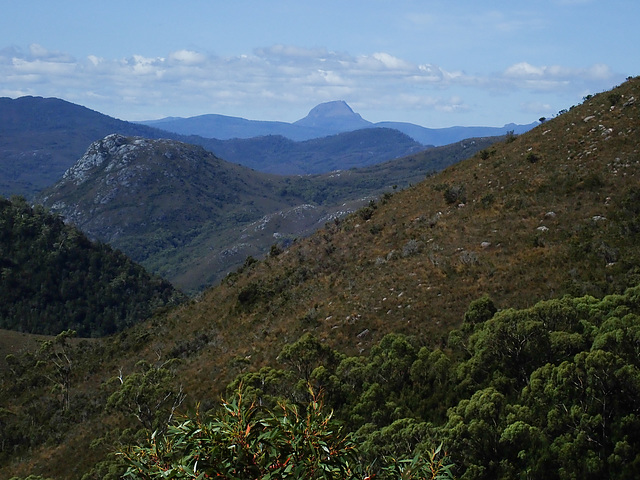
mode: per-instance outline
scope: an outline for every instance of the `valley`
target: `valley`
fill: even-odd
[[[111,244],[150,270],[192,294],[203,290],[243,264],[248,256],[260,258],[275,244],[286,245],[296,238],[304,237],[332,219],[355,210],[386,191],[404,187],[483,148],[499,137],[469,139],[438,148],[427,148],[398,131],[387,128],[372,128],[344,103],[338,116],[333,104],[311,110],[312,126],[321,133],[342,132],[337,134],[305,141],[295,141],[274,135],[244,139],[223,140],[180,134],[115,119],[59,99],[26,97],[15,100],[0,99],[0,128],[7,133],[0,138],[0,192],[7,196],[18,194],[45,205],[74,223],[93,239]],[[154,153],[122,152],[137,159],[135,168],[146,173],[141,185],[131,186],[126,178],[135,174],[119,168],[121,178],[99,179],[96,173],[90,182],[116,182],[121,184],[97,198],[86,185],[78,189],[63,178],[64,171],[73,171],[75,162],[86,163],[87,151],[115,134],[125,137],[138,137],[156,141]],[[182,169],[180,153],[163,152],[172,142],[192,145],[193,151],[186,156],[204,158],[214,152],[221,169],[218,173]],[[241,180],[242,185],[223,184],[229,175]],[[226,127],[223,122],[214,126],[223,138]],[[159,162],[167,162],[168,170],[158,173]],[[265,234],[263,218],[267,220],[272,237]],[[194,210],[187,216],[174,214],[185,209]],[[154,175],[162,175],[164,183],[155,180]],[[301,215],[289,215],[290,211],[305,212]],[[197,150],[195,144],[207,150]],[[144,164],[155,161],[155,166]]]
[[[449,146],[433,149],[370,167],[310,176],[281,176],[262,173],[222,160],[200,147],[171,140],[151,140],[112,135],[92,145],[81,159],[65,173],[64,178],[38,196],[36,200],[75,225],[92,238],[111,244],[152,271],[190,293],[198,292],[222,279],[226,274],[242,265],[248,257],[261,258],[274,245],[282,247],[363,206],[383,193],[407,186],[495,142],[495,138],[473,139]]]
[[[640,78],[635,77],[610,91],[587,97],[584,102],[522,134],[495,139],[475,139],[359,169],[308,177],[259,175],[183,142],[116,136],[98,140],[55,188],[42,192],[51,206],[116,241],[138,226],[147,226],[159,245],[185,246],[190,239],[213,237],[212,231],[196,230],[210,211],[222,218],[215,201],[231,204],[246,228],[276,244],[261,258],[250,253],[234,270],[180,305],[166,308],[116,334],[71,347],[66,337],[52,339],[49,351],[36,341],[10,353],[7,375],[0,384],[2,443],[0,477],[35,474],[58,479],[118,478],[127,467],[113,452],[148,443],[151,430],[166,439],[168,420],[179,410],[187,419],[218,418],[221,398],[233,399],[238,391],[250,402],[274,409],[280,401],[303,407],[309,401],[309,386],[324,393],[324,402],[359,445],[359,462],[384,478],[374,467],[381,458],[413,458],[444,444],[457,478],[518,478],[523,471],[536,478],[632,478],[638,474],[639,297],[639,114]],[[65,352],[74,358],[70,382],[51,383],[56,366],[48,352]],[[181,218],[191,236],[177,241],[162,223],[173,216]],[[293,218],[314,225],[307,236],[294,236],[285,224]],[[116,220],[122,210],[122,221],[89,222],[107,212]],[[370,186],[365,199],[357,181]],[[151,406],[154,415],[140,415],[141,409]],[[148,194],[162,202],[144,204]],[[176,162],[172,170],[162,158]],[[154,182],[160,177],[177,183]]]

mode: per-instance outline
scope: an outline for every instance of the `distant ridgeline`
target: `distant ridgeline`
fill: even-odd
[[[184,296],[168,282],[152,276],[122,253],[105,244],[92,242],[75,228],[64,224],[61,218],[48,213],[40,206],[30,207],[22,197],[14,197],[9,200],[0,197],[0,328],[32,333],[55,334],[67,329],[74,329],[81,336],[99,336],[111,334],[146,318],[158,307],[181,301]]]

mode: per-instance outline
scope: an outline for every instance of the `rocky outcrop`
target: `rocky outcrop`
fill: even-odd
[[[127,154],[135,150],[137,145],[144,143],[146,139],[136,139],[132,142],[128,141],[127,137],[117,134],[112,134],[99,141],[92,143],[85,154],[71,167],[64,173],[63,179],[70,181],[77,185],[84,183],[87,179],[90,173],[110,159],[119,156],[125,158]]]

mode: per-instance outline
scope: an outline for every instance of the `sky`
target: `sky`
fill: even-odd
[[[134,121],[176,116],[183,117],[214,113],[258,120],[295,121],[305,116],[316,104],[342,99],[369,121],[404,121],[432,128],[460,125],[501,126],[508,123],[527,124],[581,102],[584,96],[607,90],[640,73],[640,3],[636,0],[435,0],[224,0],[108,0],[0,0],[0,97],[40,96],[60,98],[120,119]]]

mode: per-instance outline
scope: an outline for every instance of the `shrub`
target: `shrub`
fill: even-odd
[[[193,418],[186,418],[179,423],[169,427],[165,435],[152,434],[146,446],[133,446],[118,454],[129,464],[123,478],[132,480],[169,478],[176,479],[202,479],[209,478],[232,479],[329,479],[360,480],[370,474],[358,461],[358,449],[352,439],[333,418],[333,412],[326,410],[317,395],[309,388],[311,399],[307,406],[301,407],[281,401],[273,411],[252,403],[247,404],[240,387],[231,401],[224,401],[219,416],[204,421],[198,414]],[[451,479],[453,466],[439,447],[425,455],[408,459],[382,458],[379,478],[428,479]]]
[[[370,227],[370,232],[372,235],[376,235],[382,231],[383,230],[383,226],[378,224],[375,224]]]
[[[319,313],[316,305],[315,307],[310,308],[301,319],[301,323],[306,326],[317,326],[319,323]]]
[[[368,220],[372,217],[375,210],[375,208],[371,206],[367,206],[358,210],[358,214],[363,221],[367,221]]]
[[[611,106],[615,106],[620,100],[622,97],[620,93],[610,93],[607,97],[609,101]]]
[[[538,155],[532,152],[529,152],[526,158],[529,163],[537,163],[540,159]]]
[[[250,283],[240,291],[238,295],[238,304],[246,306],[250,306],[254,304],[259,300],[263,298],[264,290],[259,284],[255,283]]]
[[[601,176],[596,172],[594,172],[587,175],[582,182],[580,186],[587,190],[592,191],[599,189],[605,186],[605,182]]]
[[[407,257],[415,255],[419,253],[422,249],[424,245],[424,242],[415,239],[411,239],[403,246],[402,253],[402,257]]]
[[[487,208],[495,202],[495,197],[493,193],[488,193],[481,198],[481,203],[484,208]]]
[[[293,405],[282,403],[273,411],[266,410],[253,403],[247,405],[240,390],[230,402],[223,402],[220,416],[206,421],[199,417],[188,419],[170,427],[164,436],[152,435],[147,446],[137,446],[121,453],[130,465],[124,477],[130,479],[153,479],[158,478],[191,479],[202,478],[243,479],[325,478],[332,479],[346,479],[355,478],[353,469],[356,464],[355,448],[350,439],[333,420],[332,413],[325,410],[314,394],[309,405],[303,410]]]
[[[448,186],[445,190],[443,195],[445,200],[447,204],[461,203],[465,203],[466,199],[465,193],[465,189],[463,185],[456,185],[452,186]]]
[[[478,263],[478,258],[476,253],[472,251],[464,250],[460,252],[459,259],[461,264],[466,265],[473,265]]]
[[[492,300],[487,296],[482,297],[471,302],[467,310],[464,315],[463,323],[470,325],[475,325],[483,323],[487,321],[493,317],[498,310]]]

